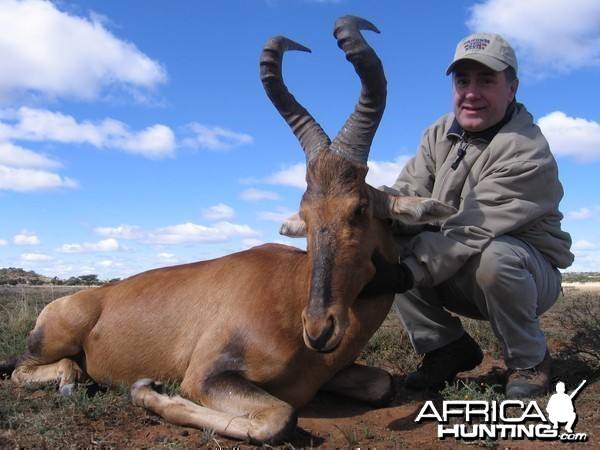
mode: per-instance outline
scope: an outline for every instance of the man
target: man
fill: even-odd
[[[563,193],[555,160],[543,135],[524,106],[515,100],[518,85],[516,56],[512,47],[498,34],[478,33],[463,39],[457,46],[454,59],[446,71],[453,79],[453,112],[443,117],[425,130],[418,152],[406,165],[392,188],[384,187],[388,192],[439,199],[456,207],[458,212],[436,227],[409,228],[394,223],[401,255],[400,264],[388,266],[376,257],[377,274],[365,291],[392,289],[398,293],[394,305],[408,331],[416,352],[425,355],[422,364],[405,378],[405,385],[413,390],[440,389],[458,373],[473,369],[481,363],[483,355],[479,345],[464,331],[459,318],[451,313],[489,321],[502,349],[507,369],[506,395],[510,398],[541,395],[549,390],[551,359],[537,318],[554,304],[561,290],[560,268],[567,268],[573,261],[570,236],[560,226],[562,216],[558,208]]]
[[[550,421],[553,425],[553,429],[559,429],[559,423],[566,423],[565,430],[568,433],[573,433],[573,426],[577,418],[573,403],[573,399],[585,382],[585,381],[570,395],[565,392],[565,382],[558,382],[556,385],[556,393],[551,396],[548,402],[546,409]]]

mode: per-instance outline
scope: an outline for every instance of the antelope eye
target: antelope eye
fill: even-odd
[[[367,213],[368,209],[368,203],[364,202],[361,202],[356,208],[353,216],[355,221],[356,220],[363,218]]]

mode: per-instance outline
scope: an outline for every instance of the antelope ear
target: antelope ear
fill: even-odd
[[[300,217],[298,213],[296,213],[285,220],[282,224],[279,231],[281,235],[288,237],[297,238],[301,238],[306,237],[306,224]]]
[[[429,198],[410,197],[388,194],[388,211],[391,218],[407,224],[423,224],[444,219],[456,213],[457,209],[440,201]]]

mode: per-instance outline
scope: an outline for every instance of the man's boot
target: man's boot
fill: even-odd
[[[404,383],[407,388],[417,391],[422,391],[427,389],[435,391],[442,390],[445,386],[446,382],[451,382],[458,373],[474,369],[483,361],[483,353],[480,347],[470,335],[465,332],[459,339],[441,348],[425,354],[422,363],[416,371],[411,373],[406,376]]]
[[[535,367],[529,369],[515,370],[509,369],[507,372],[507,381],[505,391],[507,398],[517,398],[534,397],[543,395],[549,391],[551,384],[551,373],[552,359],[549,352],[547,351],[543,361]]]

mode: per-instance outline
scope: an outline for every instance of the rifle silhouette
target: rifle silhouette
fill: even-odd
[[[579,386],[570,394],[569,395],[570,399],[573,399],[578,393],[583,386],[587,381],[588,380],[583,380]]]

